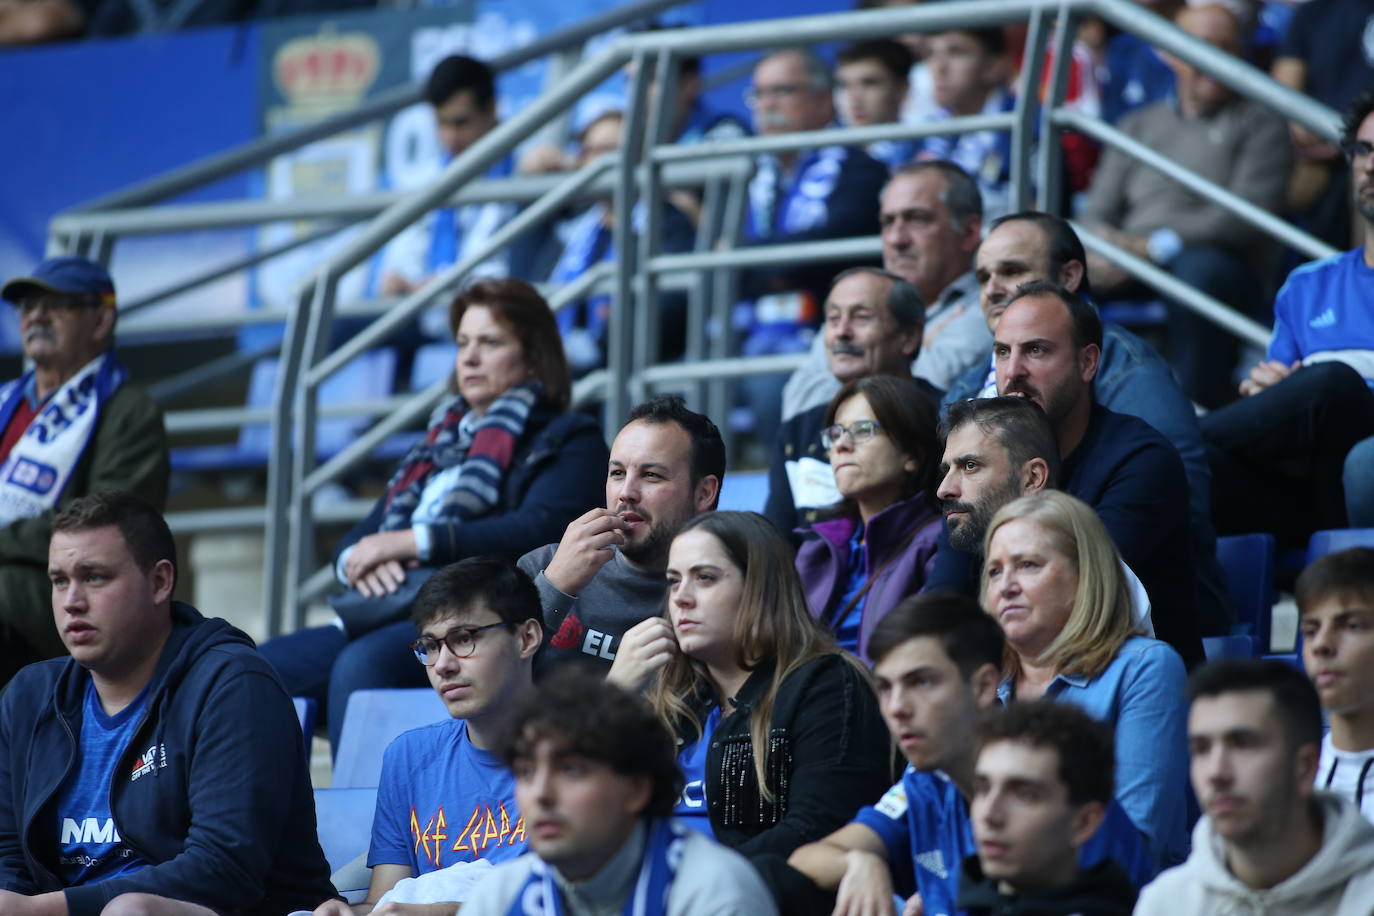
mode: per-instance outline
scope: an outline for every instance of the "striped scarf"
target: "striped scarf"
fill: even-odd
[[[387,487],[382,531],[402,530],[412,526],[411,518],[421,499],[426,482],[434,471],[462,465],[458,482],[443,498],[439,515],[447,521],[463,521],[480,517],[500,502],[501,486],[534,405],[542,396],[542,386],[534,379],[509,388],[495,400],[470,433],[463,430],[461,422],[469,408],[461,396],[436,410],[431,419],[426,437],[409,451]]]

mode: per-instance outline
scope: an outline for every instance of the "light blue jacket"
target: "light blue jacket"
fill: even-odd
[[[1168,868],[1186,859],[1189,844],[1186,799],[1188,781],[1186,675],[1182,660],[1172,647],[1161,641],[1136,636],[1128,638],[1106,670],[1094,678],[1060,673],[1048,686],[1044,699],[1073,703],[1098,720],[1111,724],[1115,731],[1116,771],[1116,799],[1146,837],[1160,867]],[[1010,679],[999,686],[999,698],[1005,703],[1015,700]]]

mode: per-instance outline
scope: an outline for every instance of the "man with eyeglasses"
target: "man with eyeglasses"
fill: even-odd
[[[128,373],[113,351],[116,316],[115,289],[106,269],[82,257],[65,256],[45,260],[27,277],[12,279],[0,290],[0,296],[17,309],[23,351],[29,367],[21,377],[0,387],[0,596],[0,689],[23,665],[66,653],[52,620],[47,565],[53,515],[81,496],[108,489],[132,490],[160,510],[166,500],[169,472],[167,443],[160,411],[142,390],[127,382]]]
[[[925,310],[918,290],[899,276],[877,268],[859,267],[841,272],[835,279],[827,296],[822,334],[828,367],[838,386],[867,375],[890,375],[911,378],[911,364],[920,350]],[[786,536],[799,526],[814,523],[817,508],[832,505],[841,500],[829,462],[828,447],[820,440],[827,404],[823,402],[785,420],[775,440],[770,464],[769,493],[765,514]],[[938,401],[939,391],[918,377],[916,383]]]
[[[744,236],[747,245],[768,245],[874,235],[878,231],[877,210],[879,195],[888,175],[886,167],[858,148],[833,145],[818,148],[759,154],[755,159],[755,173],[749,184]],[[805,351],[820,320],[820,308],[833,271],[830,264],[794,259],[783,265],[751,269],[741,279],[741,293],[748,301],[736,308],[735,325],[744,335],[744,355],[753,356]],[[746,95],[758,135],[765,137],[826,129],[834,124],[833,79],[829,66],[812,49],[801,47],[777,50],[765,56],[755,67],[752,84]],[[784,378],[759,375],[741,383],[754,414],[760,442],[771,441],[777,428],[779,399]]]
[[[1374,86],[1355,99],[1344,120],[1342,145],[1351,168],[1356,208],[1365,233],[1364,244],[1344,253],[1299,266],[1290,275],[1274,301],[1274,328],[1266,360],[1256,365],[1239,387],[1242,399],[1201,419],[1213,475],[1213,508],[1220,532],[1271,531],[1291,546],[1303,546],[1312,531],[1326,528],[1374,526],[1374,333],[1374,149]]]
[[[316,916],[346,916],[367,913],[386,904],[392,914],[452,914],[489,865],[519,857],[527,846],[526,824],[515,799],[515,782],[496,751],[512,711],[532,689],[533,659],[543,640],[539,594],[528,576],[506,560],[474,556],[439,570],[419,591],[411,614],[419,635],[411,648],[453,718],[403,733],[385,750],[367,863],[372,873],[366,901],[351,907],[339,900],[328,900],[315,910]],[[405,878],[420,879],[398,887]]]

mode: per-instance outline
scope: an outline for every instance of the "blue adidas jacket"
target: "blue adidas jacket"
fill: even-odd
[[[112,810],[122,838],[150,865],[134,874],[64,890],[71,916],[96,914],[119,893],[144,892],[196,903],[223,913],[281,914],[314,907],[335,894],[317,837],[313,798],[304,746],[290,696],[248,636],[221,619],[207,619],[187,604],[172,602],[173,629],[153,677],[141,719],[119,763],[110,789]],[[0,700],[0,887],[28,895],[63,890],[54,868],[59,849],[55,801],[76,760],[88,673],[68,657],[29,665],[16,676]]]

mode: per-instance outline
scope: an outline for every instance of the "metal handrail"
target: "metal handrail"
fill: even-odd
[[[356,107],[295,130],[258,139],[124,189],[102,196],[66,212],[86,212],[145,205],[172,197],[248,169],[265,165],[274,158],[317,141],[391,115],[422,100],[422,86],[418,83],[392,89]],[[556,52],[576,47],[605,32],[643,20],[688,1],[684,0],[640,0],[625,6],[594,15],[492,59],[487,63],[496,73],[512,69]]]
[[[420,216],[437,206],[508,196],[520,181],[532,196],[536,181],[545,181],[534,207],[548,209],[550,185],[565,191],[587,175],[565,180],[517,179],[501,189],[479,176],[603,77],[631,62],[636,63],[620,163],[603,165],[596,183],[614,198],[616,264],[599,266],[549,298],[560,305],[608,285],[617,303],[610,326],[610,371],[594,373],[575,387],[579,398],[604,390],[614,417],[627,399],[655,386],[692,383],[793,367],[805,357],[728,358],[728,311],[733,272],[743,267],[787,262],[867,259],[881,251],[876,237],[662,254],[656,250],[659,190],[670,183],[671,170],[699,162],[819,146],[990,129],[1013,131],[1014,200],[1027,202],[1032,171],[1031,127],[1041,126],[1036,188],[1047,210],[1058,204],[1054,130],[1075,129],[1165,172],[1264,231],[1309,254],[1326,254],[1330,248],[1108,127],[1062,106],[1075,17],[1093,13],[1331,140],[1338,134],[1336,114],[1126,0],[952,0],[946,3],[647,33],[619,38],[593,60],[585,60],[547,93],[472,146],[426,187],[406,194],[364,195],[345,201],[255,202],[229,205],[218,215],[247,222],[300,208],[318,208],[314,218],[370,218],[367,225],[294,294],[275,395],[267,509],[269,632],[284,609],[296,619],[300,601],[332,582],[326,569],[300,579],[312,546],[309,495],[418,414],[436,397],[430,390],[415,396],[338,455],[315,467],[313,435],[316,416],[336,413],[315,403],[319,386],[334,371],[432,302],[471,268],[477,259],[454,266],[400,302],[337,352],[326,355],[322,347],[338,308],[334,302],[340,278]],[[1031,24],[1019,104],[1013,112],[923,125],[823,131],[676,147],[664,141],[664,102],[682,57],[968,26],[994,26],[1027,19]],[[685,278],[696,296],[691,327],[705,327],[703,292],[708,290],[715,335],[708,342],[707,358],[670,366],[653,365],[655,319],[644,306],[660,290]],[[1085,246],[1247,341],[1263,342],[1265,328],[1091,233],[1080,229]],[[159,216],[127,212],[65,214],[54,222],[54,236],[82,238],[107,247],[114,237],[189,218],[211,220],[215,205],[167,206]],[[712,198],[737,217],[744,205],[743,183],[734,176],[727,192],[712,191]],[[1055,51],[1045,99],[1040,99],[1041,65],[1047,48]],[[630,215],[638,200],[645,202],[645,230],[632,232]],[[720,225],[726,238],[735,230],[728,215]],[[124,193],[160,190],[154,181]],[[723,387],[711,385],[713,406]],[[119,200],[94,202],[113,209]],[[507,242],[524,224],[500,237]]]

